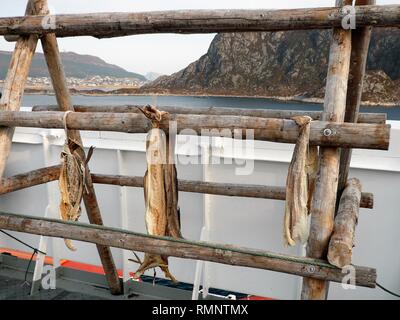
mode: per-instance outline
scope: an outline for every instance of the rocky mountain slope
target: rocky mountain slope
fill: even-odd
[[[173,93],[180,94],[253,95],[275,97],[291,97],[295,96],[323,98],[326,78],[331,31],[310,30],[268,33],[236,33],[218,34],[212,42],[207,53],[184,69],[170,76],[164,76],[143,87],[143,92]],[[400,103],[400,29],[374,29],[368,59],[366,82],[364,89],[363,100],[374,102]]]
[[[118,78],[135,78],[142,81],[146,81],[146,78],[142,75],[133,72],[129,72],[118,66],[106,63],[105,61],[97,57],[89,55],[82,55],[71,52],[62,52],[61,56],[67,77],[83,78],[93,76],[112,76]],[[36,53],[33,60],[30,75],[32,77],[49,77],[48,72],[43,53]],[[12,52],[0,51],[0,80],[5,78],[11,57]]]

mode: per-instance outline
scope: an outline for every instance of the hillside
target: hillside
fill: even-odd
[[[321,98],[323,95],[326,78],[331,31],[310,30],[268,33],[234,33],[218,34],[212,42],[207,53],[184,69],[170,76],[163,76],[141,88],[143,92],[152,92],[182,94],[236,95],[254,95],[274,97],[291,97],[296,96]],[[400,63],[400,29],[375,29],[373,32],[368,60],[366,83],[363,97],[364,101],[395,103],[400,102]]]
[[[89,55],[82,55],[71,52],[62,52],[61,56],[67,77],[83,78],[96,75],[101,76],[112,76],[118,78],[135,78],[142,81],[146,81],[146,78],[142,75],[135,73],[129,72],[118,66],[106,63],[105,61],[97,57]],[[33,60],[30,73],[30,77],[49,77],[43,53],[36,53]],[[11,59],[11,52],[0,51],[0,79],[4,79],[6,75],[10,59]]]

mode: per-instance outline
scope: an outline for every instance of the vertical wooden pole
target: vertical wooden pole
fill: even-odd
[[[370,42],[372,27],[363,27],[357,28],[352,31],[352,47],[350,73],[348,82],[347,101],[345,117],[345,122],[351,122],[355,123],[358,121],[358,117],[362,94],[363,84],[367,60],[369,44]],[[342,149],[341,151],[339,183],[338,188],[338,194],[339,198],[347,183],[352,153],[352,149]],[[373,5],[377,2],[374,0],[357,0],[355,5]]]
[[[310,234],[307,247],[307,256],[309,257],[326,259],[328,244],[333,228],[338,182],[339,170],[340,152],[340,148],[320,148],[319,163],[319,170],[314,194],[311,209],[311,219]],[[340,28],[335,28],[333,32],[331,45],[325,96],[323,120],[327,121],[338,122],[343,122],[345,113],[347,88],[351,51],[351,31]],[[326,299],[328,290],[328,282],[309,278],[303,278],[302,299]],[[350,5],[353,1],[345,0],[336,0],[336,6]],[[336,133],[327,131],[327,135]]]
[[[65,111],[72,111],[74,110],[69,90],[67,86],[66,78],[59,51],[57,40],[55,34],[46,34],[41,37],[41,41],[46,61],[49,71],[56,97],[60,110]],[[97,247],[109,286],[112,294],[122,294],[122,287],[112,255],[110,247],[101,245],[97,245]],[[83,197],[89,220],[91,224],[103,225],[103,223],[94,188],[92,181],[91,174],[86,175],[86,184],[88,188],[88,193],[85,192]],[[79,131],[75,130],[67,130],[68,137],[76,141],[82,145],[82,141]],[[83,159],[85,156],[84,152],[82,152]]]
[[[35,34],[30,36],[22,36],[18,38],[10,63],[5,81],[1,99],[0,102],[0,113],[2,110],[17,111],[20,109],[22,99],[33,56],[36,49],[38,38]],[[7,161],[11,148],[14,131],[14,128],[9,127],[5,128],[0,128],[0,179],[3,177]],[[35,3],[39,7],[43,0],[30,0],[27,5],[25,15],[31,15],[43,13],[41,11],[35,12]]]

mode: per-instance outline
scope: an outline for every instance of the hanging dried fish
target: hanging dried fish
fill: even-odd
[[[309,213],[311,209],[311,202],[313,198],[316,182],[318,172],[319,160],[318,146],[308,146],[308,154],[306,162],[306,170],[308,186],[308,201],[307,205],[308,211]]]
[[[308,218],[318,167],[318,149],[314,146],[309,146],[310,127],[312,119],[306,116],[293,117],[293,119],[299,127],[300,132],[289,167],[286,185],[286,199],[284,225],[284,240],[286,245],[293,246],[298,242],[303,244],[307,241],[309,233]]]
[[[84,159],[85,155],[83,147],[77,142],[69,138],[68,139],[67,131],[65,129],[67,137],[61,155],[61,168],[59,180],[59,187],[61,195],[60,210],[60,215],[63,221],[77,221],[81,214],[81,204],[83,193],[87,191],[86,185],[87,165],[93,153],[93,146],[89,150],[87,160]],[[66,246],[72,251],[76,251],[76,249],[73,245],[70,239],[64,239]]]
[[[178,205],[178,184],[177,173],[174,159],[175,141],[176,136],[171,134],[168,136],[166,149],[167,151],[167,162],[164,166],[164,170],[165,176],[164,176],[166,197],[167,223],[167,230],[166,235],[170,237],[178,238],[182,238],[181,232],[180,215],[180,209]]]
[[[174,155],[175,139],[174,137],[167,138],[162,130],[151,130],[147,136],[146,151],[148,164],[146,173],[144,179],[144,191],[146,212],[145,217],[147,231],[150,235],[167,236],[181,238],[179,210],[178,205],[178,198],[177,177],[176,168],[173,159]],[[173,281],[177,281],[170,272],[168,266],[168,257],[166,256],[146,253],[144,259],[139,268],[135,273],[134,278],[138,278],[147,270],[153,268],[160,267],[164,274]],[[154,107],[150,106],[146,106],[142,111],[147,118],[151,120],[153,129],[159,129],[161,120],[169,114],[158,110]]]

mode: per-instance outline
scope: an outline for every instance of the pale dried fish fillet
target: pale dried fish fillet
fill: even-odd
[[[311,146],[309,145],[308,149],[308,153],[306,163],[306,171],[308,183],[308,202],[307,204],[308,210],[310,213],[311,207],[311,201],[312,201],[315,188],[318,171],[319,165],[319,159],[318,146]]]
[[[178,184],[177,173],[174,158],[175,140],[175,136],[169,135],[169,137],[167,140],[167,162],[164,166],[164,175],[166,198],[167,222],[167,226],[166,235],[170,237],[178,238],[182,238],[181,232],[180,221],[180,210],[178,204]]]
[[[299,136],[295,146],[291,162],[289,166],[286,187],[286,199],[284,225],[284,241],[286,245],[293,246],[299,242],[303,244],[307,241],[309,234],[308,217],[311,200],[314,188],[318,163],[318,148],[309,145],[310,127],[312,119],[306,116],[299,116],[292,118],[299,127]]]
[[[60,215],[62,220],[69,221],[77,221],[81,214],[81,201],[86,188],[85,182],[86,168],[87,161],[80,156],[85,154],[84,153],[83,147],[78,143],[68,138],[61,153],[61,168],[59,180],[59,187],[61,195],[60,208]],[[64,239],[66,246],[72,251],[77,251],[70,239]],[[92,154],[93,148],[90,148],[88,159],[90,159],[90,155]]]
[[[175,164],[171,161],[174,153],[174,139],[168,140],[163,131],[159,130],[151,130],[148,135],[146,144],[147,170],[144,179],[144,193],[146,210],[145,215],[146,227],[148,234],[160,236],[181,237],[178,204],[178,199],[177,178]],[[177,281],[168,269],[168,256],[145,253],[145,257],[138,270],[134,273],[134,278],[137,279],[147,270],[153,268],[160,267],[166,277],[175,282]],[[152,122],[153,129],[159,129],[160,123],[168,113],[160,111],[153,107],[147,106],[142,111]]]

